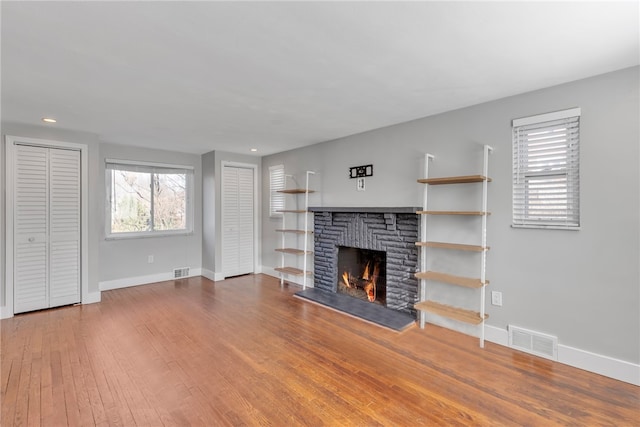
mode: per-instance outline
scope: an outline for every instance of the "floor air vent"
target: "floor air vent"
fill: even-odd
[[[189,267],[184,267],[182,268],[178,268],[173,270],[174,272],[174,278],[177,279],[187,277],[189,276]]]
[[[557,351],[558,341],[557,337],[521,328],[511,325],[508,326],[509,334],[509,346],[512,348],[553,360],[557,360]]]

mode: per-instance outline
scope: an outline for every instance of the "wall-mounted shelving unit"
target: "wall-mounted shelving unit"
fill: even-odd
[[[282,215],[282,227],[276,231],[282,233],[281,242],[281,246],[275,250],[281,253],[281,266],[274,269],[280,273],[280,284],[284,284],[286,276],[301,276],[303,289],[306,289],[307,281],[313,274],[310,268],[309,258],[314,252],[309,249],[309,245],[312,240],[308,237],[313,233],[309,219],[310,212],[308,211],[309,203],[309,194],[315,192],[309,188],[309,177],[315,173],[312,171],[306,171],[306,177],[305,188],[295,188],[280,190],[278,192],[292,196],[296,199],[286,201],[284,206],[294,204],[297,209],[286,209],[278,210]],[[299,196],[303,195],[303,209],[298,209],[300,203]],[[303,257],[302,268],[299,268],[298,257]],[[300,242],[299,235],[303,236],[302,243]],[[293,235],[293,238],[288,238],[289,235]],[[295,264],[295,266],[288,265]]]
[[[488,176],[488,157],[492,150],[490,146],[484,145],[483,175],[474,175],[433,178],[429,178],[429,162],[433,160],[434,156],[430,154],[425,154],[425,163],[424,178],[418,179],[419,183],[425,184],[423,196],[423,210],[416,213],[421,215],[421,241],[415,244],[420,247],[421,271],[414,275],[420,280],[420,301],[413,306],[419,313],[419,327],[424,328],[426,320],[425,313],[430,313],[447,318],[474,325],[480,325],[480,347],[484,347],[484,322],[488,316],[485,312],[485,286],[490,283],[486,278],[486,256],[489,249],[486,243],[487,225],[487,218],[490,214],[487,209],[487,201],[488,183],[492,181]],[[478,211],[437,211],[428,209],[428,187],[434,185],[471,184],[480,183],[482,187],[482,209]],[[465,217],[481,217],[480,234],[481,243],[477,245],[463,244],[452,242],[438,242],[428,240],[428,218],[432,215],[449,215]],[[468,277],[427,270],[427,256],[428,248],[480,252],[479,277]],[[429,298],[428,282],[434,282],[474,289],[480,289],[480,296],[479,307],[472,309],[449,305],[444,301],[436,301]]]

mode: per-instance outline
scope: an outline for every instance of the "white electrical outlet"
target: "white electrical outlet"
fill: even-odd
[[[153,255],[149,255],[148,258],[148,263],[154,263],[154,257]]]
[[[498,306],[502,306],[502,293],[498,291],[492,291],[491,294],[491,301],[492,305]]]

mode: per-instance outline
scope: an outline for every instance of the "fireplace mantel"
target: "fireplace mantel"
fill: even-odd
[[[321,212],[344,213],[384,213],[407,214],[413,214],[423,209],[419,207],[310,207],[307,209],[311,212]]]

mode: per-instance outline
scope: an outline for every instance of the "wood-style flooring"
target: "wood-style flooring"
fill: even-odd
[[[101,303],[36,312],[1,320],[1,425],[99,426],[255,426],[405,426],[428,425],[465,426],[542,426],[565,425],[588,426],[640,426],[640,388],[490,343],[480,350],[477,339],[431,325],[422,330],[415,326],[399,334],[291,296],[301,288],[291,285],[280,286],[276,279],[263,275],[250,275],[214,283],[204,278],[193,278],[103,292]]]

